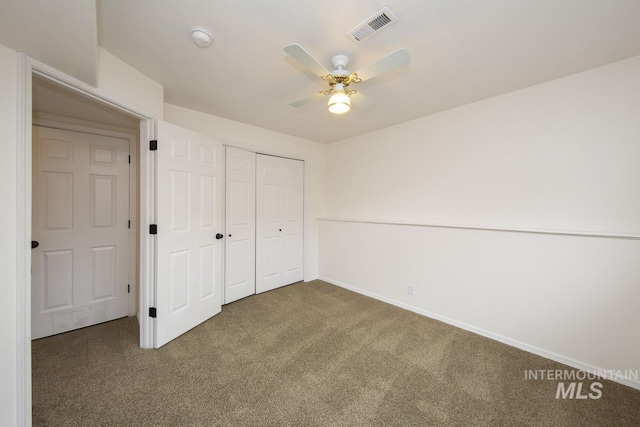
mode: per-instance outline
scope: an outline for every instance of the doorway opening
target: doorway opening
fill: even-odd
[[[302,281],[304,276],[304,161],[285,157],[265,154],[226,145],[225,152],[226,163],[225,176],[225,223],[227,239],[225,247],[225,266],[224,305],[246,297]]]
[[[138,142],[140,138],[140,120],[59,86],[41,77],[34,76],[32,83],[32,236],[31,338],[36,339],[137,314],[139,263],[138,214],[139,210]]]
[[[81,98],[95,102],[97,106],[121,113],[136,120],[140,146],[155,137],[154,119],[157,115],[127,100],[86,84],[23,54],[18,54],[17,113],[17,190],[16,199],[17,213],[16,230],[18,238],[16,247],[17,257],[16,283],[17,299],[16,348],[17,382],[16,403],[19,425],[31,425],[31,385],[31,327],[32,207],[32,128],[34,124],[32,91],[35,78],[42,79]],[[145,307],[150,307],[155,297],[153,284],[155,279],[154,272],[155,247],[149,235],[142,232],[155,220],[155,204],[154,157],[148,152],[141,150],[137,162],[139,183],[138,237],[139,251],[136,255],[139,266],[138,312],[143,313]],[[154,324],[150,318],[140,315],[138,319],[140,342],[141,348],[153,348]],[[74,120],[89,120],[85,117],[78,119],[69,118],[68,124],[84,126]],[[42,124],[51,117],[35,117]]]

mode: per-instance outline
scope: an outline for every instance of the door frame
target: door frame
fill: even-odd
[[[16,274],[16,401],[17,425],[31,425],[32,418],[31,359],[31,271],[32,171],[32,79],[36,75],[82,96],[89,98],[140,120],[139,192],[140,208],[139,216],[140,256],[139,282],[140,346],[144,348],[153,348],[154,325],[152,319],[144,315],[155,300],[155,243],[151,235],[144,232],[155,219],[155,157],[152,151],[148,150],[146,142],[156,137],[154,119],[160,119],[157,115],[129,101],[102,89],[93,87],[23,54],[18,52],[17,87],[17,134],[16,175],[17,185],[16,208],[17,213],[16,230],[17,241],[16,248],[17,267]]]
[[[76,119],[45,113],[41,113],[32,116],[32,125],[37,126],[68,131],[109,137],[128,140],[129,146],[129,183],[128,194],[130,227],[127,233],[127,243],[130,254],[137,254],[137,242],[138,218],[137,214],[138,188],[138,179],[137,175],[139,146],[137,134],[134,130]],[[127,317],[135,316],[138,311],[135,304],[138,292],[137,256],[129,258],[127,279],[132,291],[129,292],[127,304]]]

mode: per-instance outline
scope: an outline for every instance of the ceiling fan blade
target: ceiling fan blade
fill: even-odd
[[[352,95],[351,98],[354,104],[361,110],[365,112],[369,112],[377,108],[377,105],[372,102],[366,97],[359,92]]]
[[[307,97],[299,100],[290,104],[291,107],[299,108],[300,107],[310,103],[324,97],[325,95],[321,93],[317,93]]]
[[[411,62],[411,57],[406,49],[400,49],[357,71],[358,77],[365,81],[387,72]]]
[[[315,74],[321,77],[331,73],[316,60],[305,50],[298,44],[294,43],[295,44],[290,44],[284,47],[284,51],[297,61],[302,65],[311,71]]]

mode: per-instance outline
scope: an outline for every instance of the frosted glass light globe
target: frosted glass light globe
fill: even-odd
[[[349,96],[343,91],[336,91],[330,98],[328,104],[328,108],[331,113],[338,114],[342,114],[348,112],[350,109],[350,105],[351,105]]]

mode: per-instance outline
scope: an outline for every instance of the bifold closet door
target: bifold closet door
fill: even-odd
[[[246,151],[231,147],[226,147],[226,223],[225,280],[225,294],[224,303],[227,304],[255,293],[255,242],[256,236],[255,193],[256,153]]]
[[[256,238],[256,293],[263,292],[303,280],[303,197],[304,165],[302,161],[257,154]]]

